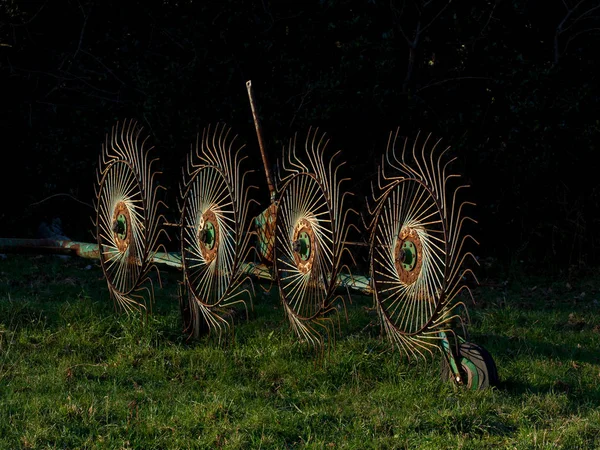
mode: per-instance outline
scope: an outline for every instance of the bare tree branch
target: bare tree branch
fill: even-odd
[[[423,32],[431,26],[433,22],[435,22],[440,15],[446,10],[449,5],[451,1],[452,0],[448,0],[448,1],[438,12],[430,21],[430,22],[421,29],[421,33]]]
[[[566,14],[558,25],[555,31],[553,43],[554,45],[554,53],[553,64],[556,65],[560,61],[561,53],[559,39],[561,35],[583,20],[586,19],[593,18],[592,13],[597,10],[600,10],[600,4],[596,3],[573,19],[570,24],[566,25],[571,18],[587,0],[580,0],[576,5],[571,8],[565,0],[562,1],[567,10]],[[590,28],[590,29],[578,31],[575,35],[568,39],[562,53],[566,51],[569,43],[576,37],[589,31],[592,31],[596,28]]]
[[[395,23],[396,27],[403,37],[408,46],[408,60],[406,72],[403,84],[403,92],[407,92],[412,81],[417,60],[418,49],[421,38],[425,31],[433,25],[448,7],[452,0],[447,0],[424,26],[422,20],[426,9],[431,5],[433,0],[429,0],[422,2],[413,2],[417,13],[416,26],[411,39],[406,33],[400,21],[404,8],[404,3],[401,11],[398,11],[393,4],[393,2],[390,2],[390,7],[393,13],[396,18]]]
[[[479,34],[479,36],[480,38],[487,27],[488,27],[490,22],[492,18],[497,5],[498,5],[498,1],[495,1],[491,9],[490,13],[486,22],[482,28]]]
[[[48,0],[46,0],[42,6],[27,20],[21,23],[1,22],[0,25],[8,25],[12,27],[17,27],[26,26],[32,22],[39,14],[44,8],[48,2]]]
[[[97,57],[91,53],[85,50],[81,50],[81,54],[82,53],[92,58],[97,62],[110,74],[119,82],[123,85],[127,84],[119,78],[112,70]]]
[[[417,92],[420,92],[431,87],[437,86],[443,84],[450,82],[456,81],[471,80],[492,80],[494,79],[489,77],[469,76],[462,76],[464,77],[460,77],[450,78],[430,83],[417,90]]]
[[[569,38],[566,43],[564,49],[565,52],[572,41],[576,38],[584,34],[595,31],[599,31],[600,33],[600,27],[593,27],[595,28],[591,28],[583,30],[582,30],[574,34],[570,37]]]
[[[581,20],[588,18],[594,18],[593,16],[591,17],[590,16],[593,11],[600,9],[600,4],[597,5],[584,12],[574,19],[571,24],[567,27],[562,29],[562,33],[568,30],[578,23]]]
[[[88,19],[89,15],[89,10],[88,13],[85,12],[83,7],[79,1],[78,1],[80,9],[83,15],[84,19],[82,27],[80,32],[80,36],[77,48],[73,55],[73,59],[75,59],[81,48],[83,40],[84,34]]]
[[[30,204],[29,206],[36,206],[44,202],[53,198],[61,196],[65,196],[70,198],[75,201],[86,206],[89,206],[90,208],[94,208],[94,206],[90,204],[80,200],[73,196],[73,195],[65,193],[58,193],[49,196],[43,199],[36,202]]]
[[[402,17],[404,9],[404,3],[401,9],[399,10],[394,6],[393,1],[394,0],[390,0],[390,9],[392,12],[393,16],[398,18]],[[410,45],[410,40],[405,32],[399,20],[397,20],[396,23],[398,31],[400,32],[404,39],[405,39],[406,43]]]

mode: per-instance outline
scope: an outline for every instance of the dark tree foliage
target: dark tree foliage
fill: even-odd
[[[600,45],[600,7],[596,0],[483,0],[476,2],[442,0],[286,1],[121,1],[59,0],[52,2],[3,1],[0,7],[0,67],[2,94],[3,180],[0,213],[2,236],[33,237],[40,221],[61,216],[67,236],[89,241],[93,209],[72,199],[92,203],[95,169],[104,135],[117,119],[136,118],[149,130],[161,167],[173,219],[181,167],[198,130],[223,120],[237,130],[251,157],[247,168],[258,169],[253,181],[262,189],[255,194],[264,206],[268,200],[244,82],[252,79],[272,163],[292,134],[316,125],[327,131],[348,162],[343,174],[352,178],[353,206],[364,213],[364,197],[368,193],[389,132],[399,126],[405,136],[431,132],[453,148],[455,167],[472,187],[467,194],[478,203],[473,213],[479,222],[473,232],[481,243],[476,254],[533,269],[567,269],[600,262],[599,188],[597,155],[600,129],[597,56]]]

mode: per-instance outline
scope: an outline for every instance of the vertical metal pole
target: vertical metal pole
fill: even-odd
[[[275,196],[275,190],[270,170],[270,167],[267,154],[265,150],[263,141],[262,136],[262,131],[259,120],[258,115],[256,111],[252,87],[250,79],[246,83],[252,113],[256,131],[260,150],[264,167],[271,200],[273,200]]]

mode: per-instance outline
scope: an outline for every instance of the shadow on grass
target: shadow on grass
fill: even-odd
[[[580,347],[567,344],[558,344],[540,340],[523,337],[519,338],[503,336],[495,334],[488,334],[479,336],[473,336],[473,341],[486,346],[496,361],[500,375],[500,382],[497,388],[512,394],[519,395],[526,393],[540,394],[549,393],[562,393],[566,394],[570,402],[579,404],[591,402],[596,405],[600,405],[600,393],[597,389],[597,381],[591,378],[599,376],[600,364],[600,354],[597,349]],[[502,366],[503,363],[510,367],[508,376]],[[591,376],[586,377],[586,367]],[[536,380],[531,382],[525,381],[532,378]]]

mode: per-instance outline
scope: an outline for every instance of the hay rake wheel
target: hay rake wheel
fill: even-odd
[[[247,88],[267,183],[270,192],[271,204],[255,220],[259,254],[264,263],[271,265],[272,278],[277,284],[284,311],[294,333],[301,341],[310,344],[317,352],[322,353],[327,337],[334,337],[333,329],[337,321],[332,313],[337,313],[336,299],[341,298],[335,291],[339,283],[337,278],[342,268],[341,257],[344,251],[347,231],[346,220],[349,210],[344,210],[345,193],[341,193],[341,184],[346,180],[338,178],[338,169],[344,164],[334,162],[340,151],[326,159],[325,154],[329,141],[324,133],[319,133],[318,129],[309,129],[304,144],[304,150],[301,158],[296,149],[296,137],[290,140],[288,146],[283,150],[277,188],[271,177],[268,159],[263,143],[261,127],[255,107],[251,83],[247,81]]]
[[[472,293],[464,281],[466,275],[473,275],[470,269],[463,269],[464,260],[474,256],[465,250],[465,241],[474,239],[461,231],[466,220],[473,220],[464,215],[464,206],[473,204],[468,202],[457,203],[457,193],[464,185],[449,190],[448,181],[459,176],[448,172],[448,166],[453,160],[445,161],[444,156],[448,148],[439,151],[439,140],[432,144],[428,135],[421,144],[418,135],[410,149],[406,138],[402,144],[401,155],[397,155],[398,131],[390,134],[387,149],[378,173],[379,192],[374,198],[373,218],[370,225],[371,239],[371,275],[374,299],[383,330],[394,346],[410,357],[422,357],[436,349],[442,349],[456,381],[462,384],[464,375],[456,362],[460,347],[453,351],[447,337],[452,334],[461,345],[471,345],[455,334],[453,327],[456,323],[463,325],[456,308],[464,304],[456,299],[462,290]],[[489,365],[492,357],[479,359]],[[461,356],[469,360],[469,353]],[[466,364],[468,370],[474,364]]]
[[[246,157],[239,156],[244,146],[237,146],[236,137],[231,135],[231,129],[222,124],[213,128],[209,127],[204,130],[200,140],[188,156],[181,192],[181,261],[184,275],[183,288],[180,299],[185,332],[192,336],[197,337],[204,332],[216,331],[220,339],[223,329],[230,328],[231,318],[228,309],[240,303],[247,309],[243,293],[250,299],[249,291],[239,288],[246,278],[241,270],[242,262],[248,253],[251,234],[247,232],[247,220],[249,204],[248,192],[253,186],[246,186],[245,179],[246,173],[241,172],[241,163]]]
[[[308,164],[304,164],[296,152],[296,138],[291,139],[286,152],[284,149],[283,169],[279,177],[281,187],[278,192],[274,253],[274,274],[286,315],[296,335],[317,349],[323,348],[325,335],[332,336],[331,327],[335,324],[331,312],[337,312],[334,302],[339,296],[335,294],[347,229],[345,225],[347,213],[343,208],[344,198],[340,186],[344,180],[337,179],[337,171],[341,165],[334,162],[340,151],[326,161],[325,154],[329,140],[324,133],[310,129],[307,134],[304,147]]]
[[[117,310],[129,313],[138,310],[148,311],[152,304],[154,294],[149,272],[154,266],[152,259],[160,247],[157,243],[162,229],[159,224],[164,220],[158,209],[164,204],[157,197],[157,191],[162,188],[154,182],[158,172],[153,169],[154,160],[149,159],[150,148],[146,145],[148,137],[142,135],[142,127],[133,120],[126,120],[121,123],[118,122],[106,136],[97,173],[96,199],[95,204],[96,211],[95,224],[100,263],[109,288],[109,292]]]

